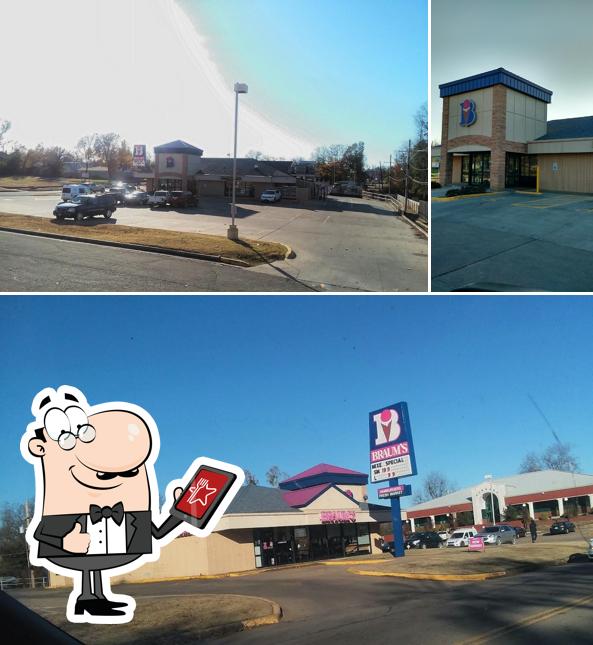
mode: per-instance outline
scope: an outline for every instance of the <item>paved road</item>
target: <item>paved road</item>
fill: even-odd
[[[140,603],[143,596],[152,597],[206,593],[233,593],[260,596],[279,602],[284,609],[284,618],[279,624],[229,636],[215,641],[222,644],[240,645],[254,643],[261,645],[282,643],[305,645],[312,643],[339,643],[357,645],[370,642],[420,644],[434,641],[443,644],[458,643],[479,637],[481,643],[531,644],[566,643],[577,645],[591,642],[593,619],[593,565],[587,562],[546,569],[540,572],[477,583],[447,583],[357,576],[338,566],[316,566],[299,569],[280,569],[247,577],[117,586],[117,592],[133,594]],[[52,591],[16,591],[12,594],[33,609],[43,607],[51,613],[64,612],[67,591]],[[571,603],[579,603],[572,607],[565,607]]]
[[[144,252],[4,232],[0,232],[0,292],[158,292],[261,291],[296,292],[311,291],[311,287],[277,272],[271,275],[217,263]],[[323,290],[317,285],[314,290]]]
[[[578,291],[593,291],[593,197],[586,195],[545,194],[539,196],[505,192],[450,202],[433,202],[431,216],[432,246],[432,290],[445,291],[472,286],[494,284],[501,290]]]
[[[273,276],[278,269],[303,282],[323,285],[323,289],[375,291],[427,291],[427,241],[421,234],[379,202],[343,197],[333,197],[323,202],[315,202],[314,208],[307,209],[287,204],[263,204],[248,202],[239,204],[239,229],[241,236],[252,239],[280,241],[293,247],[297,258],[276,263],[272,267],[264,265],[249,271]],[[197,210],[181,212],[143,208],[119,208],[114,220],[126,225],[225,235],[229,222],[229,205],[222,200],[204,198]],[[32,192],[0,193],[0,212],[17,213],[49,217],[60,194],[54,192]]]

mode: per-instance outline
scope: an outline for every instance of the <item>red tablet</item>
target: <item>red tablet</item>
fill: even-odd
[[[236,474],[209,466],[201,466],[194,475],[180,497],[171,510],[171,515],[189,523],[198,528],[203,528],[207,523],[222,501],[236,478]]]

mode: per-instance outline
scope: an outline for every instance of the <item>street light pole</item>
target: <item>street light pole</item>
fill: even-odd
[[[248,88],[247,84],[241,83],[235,83],[234,87],[235,97],[235,110],[234,133],[233,175],[232,184],[232,197],[231,212],[232,222],[228,229],[227,234],[228,239],[235,241],[239,239],[238,230],[237,226],[235,224],[236,210],[236,174],[237,152],[238,109],[238,98],[239,94],[248,92]]]
[[[490,484],[490,497],[491,503],[492,519],[492,523],[494,526],[495,522],[495,513],[493,499],[492,479],[492,475],[485,475],[485,479],[488,479]]]

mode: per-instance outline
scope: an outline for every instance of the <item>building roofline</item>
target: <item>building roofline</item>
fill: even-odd
[[[552,91],[534,83],[509,71],[501,67],[489,71],[445,83],[439,85],[440,95],[442,97],[450,96],[488,87],[499,84],[505,85],[505,86],[548,103],[551,102]]]

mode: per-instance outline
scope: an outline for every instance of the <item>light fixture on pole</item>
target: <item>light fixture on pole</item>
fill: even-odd
[[[234,86],[235,98],[235,116],[234,139],[233,169],[232,190],[232,197],[231,212],[232,222],[228,229],[227,234],[228,239],[235,241],[239,239],[238,230],[237,226],[235,225],[236,209],[236,173],[237,151],[237,138],[238,116],[238,98],[239,94],[245,94],[248,92],[248,88],[247,84],[237,82]]]
[[[492,520],[492,524],[495,524],[495,514],[493,497],[492,480],[492,475],[490,474],[483,477],[488,480],[489,480],[490,484],[490,494],[491,504]]]

